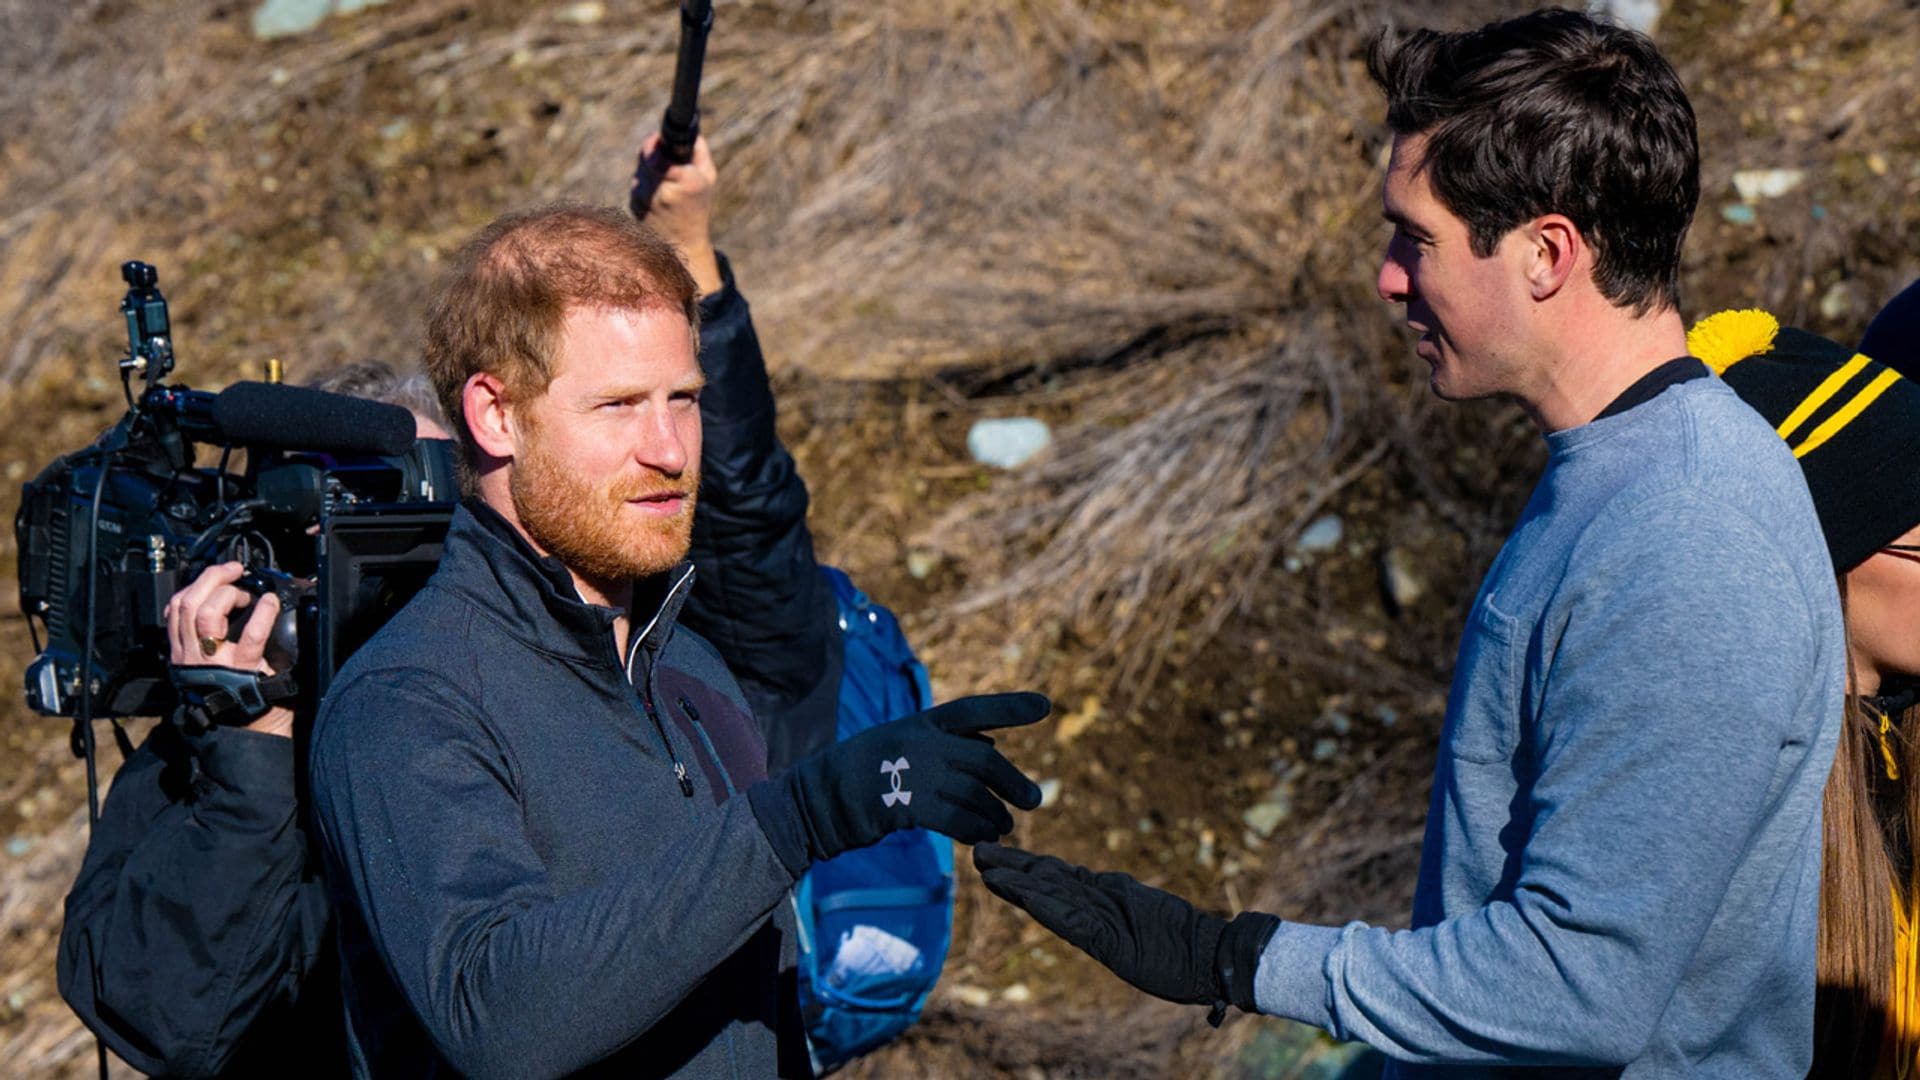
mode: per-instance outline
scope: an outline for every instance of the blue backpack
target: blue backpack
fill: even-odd
[[[799,927],[799,993],[816,1072],[825,1073],[893,1039],[916,1021],[941,972],[950,943],[953,907],[953,845],[949,839],[923,829],[893,833],[879,843],[815,864],[799,882],[794,895]],[[933,699],[926,670],[913,654],[892,613],[860,592],[840,569],[821,567],[834,593],[844,640],[844,664],[837,723],[837,739],[930,707]]]

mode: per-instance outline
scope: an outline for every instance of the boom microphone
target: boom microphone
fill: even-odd
[[[400,455],[406,453],[415,441],[415,419],[406,408],[307,388],[243,380],[231,385],[213,397],[211,419],[227,444],[275,449],[313,451],[334,454]]]
[[[681,29],[671,98],[662,120],[659,142],[651,154],[643,154],[638,160],[629,193],[629,209],[636,219],[644,220],[651,207],[653,197],[669,168],[691,162],[699,130],[698,95],[708,38],[715,20],[711,0],[680,0]]]

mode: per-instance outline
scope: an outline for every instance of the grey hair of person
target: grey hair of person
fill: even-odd
[[[323,374],[308,384],[310,388],[400,406],[445,428],[447,421],[434,388],[423,370],[400,370],[379,359],[364,359]]]

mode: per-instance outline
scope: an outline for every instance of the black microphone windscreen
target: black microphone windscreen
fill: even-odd
[[[213,400],[212,419],[229,444],[284,450],[305,450],[325,453],[395,455],[408,451],[415,439],[415,420],[408,410],[399,406],[295,386],[257,382],[238,382],[221,391]]]

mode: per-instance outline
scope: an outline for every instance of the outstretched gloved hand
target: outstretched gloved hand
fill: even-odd
[[[1171,1002],[1214,1006],[1209,1020],[1218,1025],[1228,1003],[1254,1013],[1254,982],[1260,956],[1280,921],[1276,916],[1246,911],[1230,921],[1199,911],[1186,901],[1120,873],[1097,873],[1055,858],[996,844],[983,844],[974,848],[974,862],[990,892],[1030,913],[1040,924],[1093,957],[1136,988]]]
[[[984,731],[1036,723],[1051,711],[1049,699],[1033,692],[966,697],[871,729],[803,758],[783,773],[753,786],[747,793],[756,817],[785,865],[797,876],[810,864],[877,841],[896,830],[926,828],[968,844],[992,840],[1012,830],[1013,819],[1004,802],[1027,811],[1040,805],[1039,787],[998,752]]]

